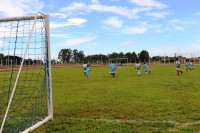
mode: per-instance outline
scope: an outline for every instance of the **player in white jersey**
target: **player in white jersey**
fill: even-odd
[[[140,70],[141,66],[140,63],[136,62],[135,68],[137,71],[137,75],[140,76],[141,76]]]
[[[85,77],[86,75],[87,65],[88,67],[87,63],[84,62],[83,67]]]
[[[175,61],[177,74],[178,76],[180,72],[182,74],[183,73],[181,69],[180,71],[180,60],[179,62],[178,58],[176,58],[176,63]]]
[[[193,70],[194,70],[192,61],[189,62],[189,67],[190,71]]]

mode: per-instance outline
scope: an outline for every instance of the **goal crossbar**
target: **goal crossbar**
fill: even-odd
[[[35,18],[35,16],[20,16],[18,17],[12,17],[4,18],[0,18],[0,22],[5,22],[14,21],[27,20],[34,20]],[[46,17],[42,14],[38,15],[36,19],[43,19]]]
[[[109,65],[111,62],[119,64],[119,63],[126,63],[124,64],[128,65],[128,58],[110,58],[109,61]],[[123,64],[121,64],[121,65],[122,65]]]

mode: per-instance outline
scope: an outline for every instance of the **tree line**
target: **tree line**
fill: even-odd
[[[128,62],[135,63],[136,61],[143,62],[149,62],[149,60],[154,61],[158,61],[162,63],[173,62],[174,62],[175,58],[176,57],[172,57],[164,56],[166,57],[158,56],[150,57],[149,54],[150,53],[146,50],[141,50],[141,52],[137,53],[133,51],[134,52],[129,52],[125,53],[121,52],[118,53],[114,52],[106,55],[104,54],[99,54],[87,55],[87,57],[84,53],[84,51],[79,51],[76,49],[73,50],[69,48],[65,48],[67,49],[61,49],[59,53],[58,54],[58,59],[59,59],[61,63],[81,63],[85,62],[96,63],[108,63],[109,59],[124,58],[128,59]],[[20,65],[22,60],[22,58],[17,56],[7,55],[0,53],[0,65]],[[24,64],[30,65],[37,64],[43,64],[43,62],[42,60],[32,59],[25,59],[24,62]],[[52,63],[56,63],[59,61],[55,60],[51,60]],[[177,56],[180,58],[182,58],[182,56]],[[126,60],[121,60],[124,61]]]
[[[121,52],[118,53],[114,52],[110,54],[104,55],[106,54],[101,54],[87,55],[87,57],[84,53],[84,51],[79,51],[76,49],[73,50],[69,48],[65,48],[67,49],[61,49],[59,53],[58,54],[58,58],[61,62],[62,63],[77,63],[90,62],[94,63],[98,62],[107,63],[109,59],[118,58],[127,58],[129,62],[133,62],[138,61],[145,62],[149,61],[149,52],[147,50],[143,50],[139,53],[134,52],[129,52],[125,53]],[[51,61],[54,62],[55,60]]]
[[[1,53],[0,54],[0,65],[20,65],[22,60],[22,58],[18,56],[6,55],[5,55]],[[30,65],[37,64],[43,64],[43,61],[42,60],[30,59],[24,59],[24,64]]]

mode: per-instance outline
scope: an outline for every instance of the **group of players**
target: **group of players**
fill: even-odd
[[[182,75],[183,72],[180,68],[180,62],[178,58],[176,58],[176,63],[175,61],[177,74],[178,76],[180,72]],[[185,64],[186,69],[186,73],[188,70],[192,71],[190,70],[194,70],[193,65],[194,64],[190,61],[189,63],[188,59]]]
[[[86,63],[84,63],[83,66],[84,71],[84,75],[88,77],[90,76],[90,71],[91,65]],[[111,77],[115,77],[116,67],[117,66],[113,63],[110,63],[110,67],[109,65],[110,69],[110,74],[113,76]],[[141,66],[139,62],[137,62],[135,66],[135,68],[137,71],[137,75],[140,76],[141,76],[141,71],[140,73]],[[147,76],[150,72],[150,71],[146,63],[144,62],[143,68],[144,68],[146,74]]]
[[[114,63],[111,63],[110,66],[110,72],[112,76],[112,77],[116,77],[115,76],[116,67]],[[141,76],[141,71],[140,73],[141,67],[141,66],[139,62],[136,62],[135,68],[137,71],[137,75],[140,76]],[[144,63],[143,67],[144,69],[147,76],[150,72],[149,68],[145,62]]]
[[[84,63],[83,66],[84,71],[84,75],[88,77],[90,76],[90,71],[91,65],[89,64]],[[111,73],[112,77],[115,77],[116,69],[116,65],[114,63],[110,63],[110,75]],[[176,58],[176,63],[175,61],[177,74],[178,76],[180,72],[182,74],[183,72],[180,68],[180,62],[178,58]],[[185,65],[186,69],[186,71],[191,70],[189,71],[194,70],[192,62],[186,61]],[[139,62],[136,62],[135,66],[136,72],[137,70],[137,75],[140,76],[141,76],[141,71],[140,73],[141,69],[141,66]],[[144,61],[143,67],[144,70],[146,74],[147,76],[150,72],[149,68],[145,62]]]

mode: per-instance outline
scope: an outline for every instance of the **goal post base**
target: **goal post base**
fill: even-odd
[[[53,116],[49,116],[44,119],[45,120],[40,121],[31,127],[22,132],[23,133],[29,133],[36,129],[45,123],[53,119]]]

